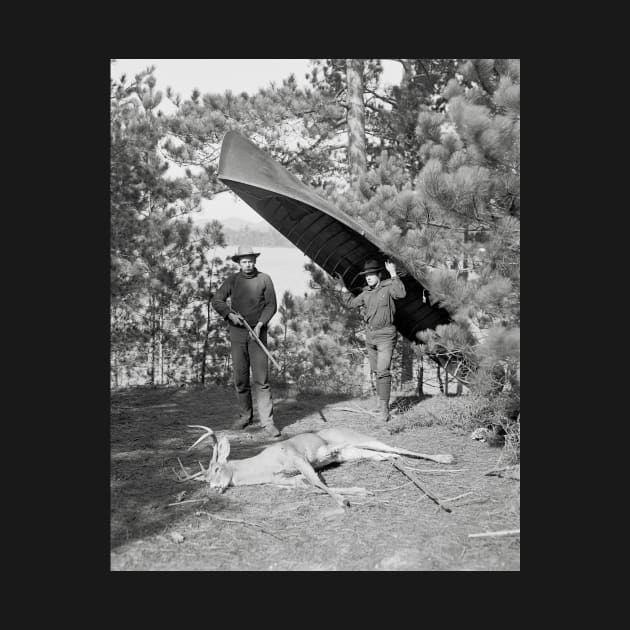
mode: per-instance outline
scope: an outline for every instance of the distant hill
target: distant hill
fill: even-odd
[[[231,217],[226,219],[217,219],[222,225],[228,246],[249,245],[263,247],[293,247],[292,243],[273,227],[264,221],[258,222],[249,221],[235,217]],[[193,222],[200,227],[211,220],[197,215],[193,215]]]
[[[267,247],[293,247],[292,243],[279,232],[269,225],[267,228],[253,228],[245,226],[240,229],[236,229],[224,228],[224,232],[228,245],[247,245]]]
[[[265,222],[255,223],[236,218],[230,218],[221,221],[228,246],[249,245],[263,247],[293,247],[292,243],[287,239],[277,230]]]
[[[226,229],[237,230],[247,227],[256,230],[260,230],[265,229],[270,226],[263,222],[255,222],[233,217],[226,219],[218,219]]]

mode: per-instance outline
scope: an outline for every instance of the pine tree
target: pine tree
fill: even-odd
[[[111,162],[110,181],[111,227],[112,353],[114,382],[121,382],[122,370],[132,375],[143,362],[146,366],[146,378],[150,385],[165,383],[170,369],[171,352],[177,353],[176,342],[179,336],[171,331],[178,315],[171,315],[176,306],[180,306],[187,290],[184,273],[193,274],[203,266],[200,248],[207,248],[209,241],[202,234],[201,243],[195,241],[192,220],[185,216],[198,206],[199,198],[195,195],[190,181],[185,178],[169,179],[164,176],[170,166],[160,155],[159,145],[164,136],[164,120],[155,111],[161,99],[161,93],[154,91],[155,81],[152,68],[136,75],[134,82],[128,82],[124,76],[119,80],[111,79]]]
[[[476,379],[497,373],[497,366],[503,366],[508,378],[517,368],[518,358],[514,343],[519,320],[519,287],[520,153],[519,60],[469,60],[461,64],[459,78],[451,78],[438,98],[428,94],[424,101],[416,100],[414,138],[404,143],[405,150],[382,151],[366,174],[362,184],[363,201],[349,190],[331,191],[331,199],[345,211],[383,236],[390,253],[404,261],[406,265],[428,288],[429,301],[445,306],[454,316],[455,323],[419,336],[430,356],[437,358],[460,378],[472,385],[472,376],[466,368],[481,367]],[[492,351],[484,351],[483,339],[492,325],[498,325]],[[407,99],[405,108],[395,107],[389,119],[390,131],[402,109],[412,110]],[[415,146],[417,159],[408,159],[407,154]],[[405,94],[406,78],[398,95]],[[445,74],[436,85],[444,84]]]
[[[365,174],[367,165],[366,154],[365,125],[365,113],[363,89],[363,60],[357,59],[346,59],[347,90],[347,103],[348,167],[350,184],[354,187],[358,187],[358,183]]]

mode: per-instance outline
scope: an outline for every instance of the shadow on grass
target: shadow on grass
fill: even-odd
[[[426,394],[419,396],[415,393],[410,395],[404,395],[396,396],[392,403],[390,406],[390,410],[394,410],[400,413],[404,413],[424,401],[428,400],[433,397],[431,394]]]
[[[199,430],[188,428],[189,423],[208,426],[217,431],[228,431],[231,445],[231,459],[240,459],[255,455],[268,445],[278,441],[264,435],[256,423],[245,431],[231,431],[230,426],[238,411],[233,387],[137,388],[111,393],[110,459],[111,515],[110,546],[113,550],[121,545],[155,534],[165,533],[183,519],[200,509],[216,512],[230,507],[229,494],[220,495],[205,484],[196,482],[178,483],[171,468],[178,468],[178,456],[187,467],[194,468],[200,460],[206,467],[212,451],[209,443],[205,442],[192,452],[186,451],[199,435]],[[337,403],[348,398],[340,395],[286,395],[294,392],[274,391],[274,422],[283,431],[312,413],[314,431],[324,426],[325,418],[318,414],[324,406]],[[183,500],[197,501],[179,506],[170,506],[184,492]]]

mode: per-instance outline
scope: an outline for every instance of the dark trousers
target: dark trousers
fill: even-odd
[[[391,389],[391,365],[393,352],[397,341],[397,332],[394,326],[387,327],[375,330],[368,328],[366,332],[366,344],[371,371],[375,376],[377,393],[380,400],[389,401]]]
[[[273,425],[273,403],[268,379],[269,375],[268,358],[255,340],[251,338],[246,328],[230,325],[231,353],[233,366],[234,382],[239,408],[240,417],[248,420],[252,419],[253,413],[250,378],[250,367],[253,374],[253,378],[256,390],[257,406],[261,424],[264,426]],[[266,346],[267,336],[267,331],[264,326],[260,334],[260,339]]]

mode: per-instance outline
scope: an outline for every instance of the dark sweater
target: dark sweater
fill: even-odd
[[[212,308],[226,319],[230,311],[230,306],[226,300],[230,297],[232,308],[243,316],[250,326],[254,327],[260,320],[266,326],[277,310],[277,305],[275,292],[271,278],[266,274],[261,272],[254,268],[254,272],[250,278],[240,271],[229,276],[215,294],[211,302]]]

